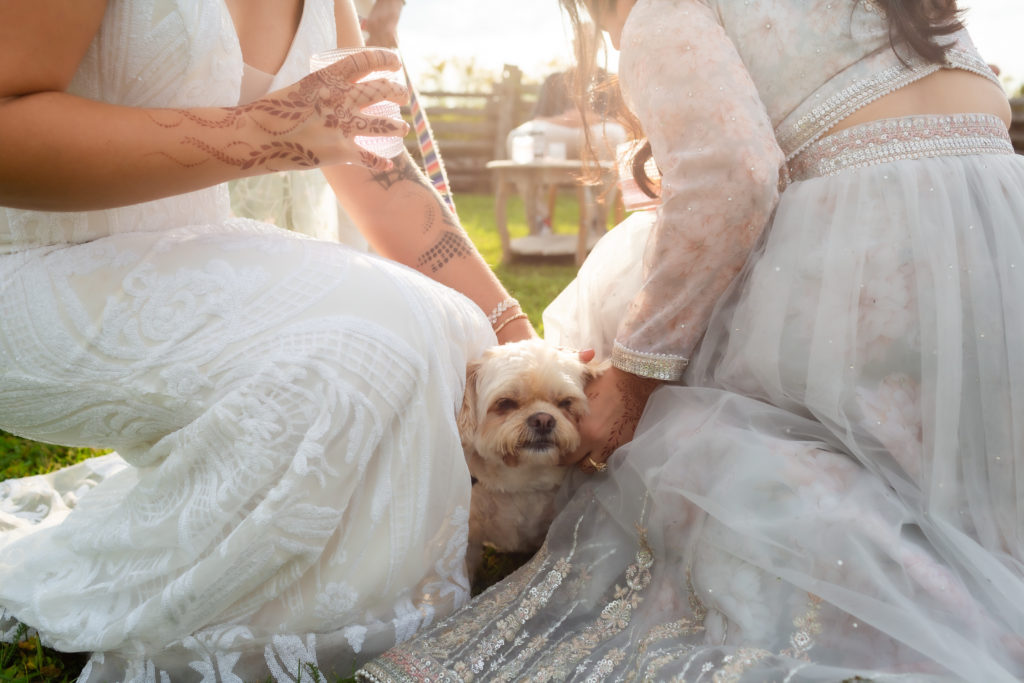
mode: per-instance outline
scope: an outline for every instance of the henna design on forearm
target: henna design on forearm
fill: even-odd
[[[261,145],[255,148],[249,148],[247,152],[238,156],[234,156],[223,150],[218,149],[194,137],[186,137],[183,142],[192,146],[206,153],[209,157],[228,165],[235,166],[245,170],[255,167],[263,167],[270,171],[282,170],[272,166],[270,162],[277,160],[285,159],[291,162],[291,167],[308,168],[316,168],[320,162],[316,155],[296,143],[280,142],[274,142]],[[191,164],[180,163],[187,166],[195,166],[205,162],[204,160]]]
[[[389,95],[385,86],[372,83],[355,84],[331,70],[321,70],[301,79],[296,88],[288,89],[283,97],[262,98],[246,105],[215,110],[223,115],[201,115],[192,110],[174,109],[149,116],[161,128],[177,128],[187,122],[209,129],[239,129],[248,123],[273,136],[282,136],[290,133],[315,116],[320,118],[322,127],[338,131],[344,136],[350,138],[358,134],[385,134],[400,135],[404,132],[402,123],[387,118],[367,117],[361,114],[360,108]],[[282,170],[272,167],[273,161],[286,161],[285,168],[312,168],[321,164],[317,154],[298,143],[285,141],[254,145],[236,139],[223,147],[218,147],[189,134],[181,142],[205,153],[208,158],[245,169],[263,167],[269,170]],[[359,157],[363,164],[379,170],[389,164],[369,153],[360,152]],[[184,166],[197,166],[205,161],[186,163],[164,152],[167,157]],[[240,146],[249,148],[240,154],[229,151]],[[355,87],[361,88],[357,97],[352,91]],[[166,120],[166,114],[172,114],[171,120]]]
[[[424,270],[429,269],[431,273],[436,273],[451,261],[457,258],[465,258],[471,256],[474,250],[473,246],[463,233],[452,230],[446,230],[435,244],[418,259],[417,267]]]
[[[602,450],[600,462],[606,462],[618,447],[632,440],[637,425],[645,408],[649,396],[660,383],[656,380],[638,376],[623,372],[617,377],[616,386],[622,398],[622,411],[613,423],[609,431],[609,439]]]
[[[401,181],[407,180],[424,182],[422,176],[413,163],[403,154],[393,160],[393,164],[392,168],[380,171],[371,175],[371,180],[375,182],[384,189],[388,190]]]
[[[186,109],[172,109],[167,111],[177,117],[170,121],[160,121],[155,114],[149,114],[150,119],[159,126],[163,128],[175,128],[181,126],[186,120],[203,127],[217,129],[236,127],[245,113],[245,107],[237,107],[233,108],[225,107],[218,110],[224,113],[223,118],[218,119],[200,116],[194,112]]]

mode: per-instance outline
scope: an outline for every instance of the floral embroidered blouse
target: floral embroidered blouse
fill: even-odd
[[[736,275],[769,222],[787,177],[786,165],[841,120],[876,99],[944,67],[928,63],[902,48],[899,57],[890,44],[887,18],[873,0],[638,0],[625,23],[621,40],[620,79],[626,101],[642,124],[661,172],[661,203],[643,261],[643,284],[618,328],[612,362],[623,371],[673,381],[681,379],[689,356],[705,330],[713,306]],[[964,69],[998,81],[963,31],[947,38],[953,45],[946,68]]]

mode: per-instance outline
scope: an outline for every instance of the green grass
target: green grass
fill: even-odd
[[[72,654],[56,652],[41,646],[37,637],[30,635],[25,627],[21,627],[13,643],[0,643],[0,681],[15,683],[60,682],[74,681],[87,660],[86,654]]]
[[[455,195],[460,218],[470,237],[513,296],[517,297],[538,332],[542,332],[541,313],[554,296],[574,277],[577,268],[570,262],[540,261],[501,263],[500,241],[495,226],[493,196],[479,194]],[[36,637],[23,628],[15,643],[0,643],[0,683],[57,683],[75,680],[86,660],[86,655],[62,653],[42,647]],[[49,472],[104,452],[39,443],[0,432],[0,480]],[[491,553],[485,557],[485,579],[474,587],[475,593],[497,581],[527,559],[520,556],[502,556]],[[555,229],[560,232],[574,230],[578,220],[577,207],[571,195],[560,196],[555,213]],[[528,233],[521,202],[512,199],[508,207],[509,233],[515,238]],[[353,680],[345,677],[333,677],[337,683]]]
[[[520,302],[523,309],[539,333],[543,333],[541,315],[545,307],[575,276],[576,268],[571,259],[559,260],[517,260],[510,263],[501,263],[501,250],[500,239],[495,226],[493,195],[470,194],[454,196],[461,221],[469,236],[505,286]],[[558,232],[574,232],[578,224],[578,206],[572,196],[564,193],[559,196],[554,216],[554,229]],[[509,201],[507,215],[511,238],[521,237],[528,233],[522,202],[514,198]]]
[[[19,438],[0,431],[0,481],[37,474],[47,473],[78,462],[103,452],[89,449],[58,446],[31,441]]]

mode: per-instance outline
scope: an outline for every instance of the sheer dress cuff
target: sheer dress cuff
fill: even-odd
[[[668,381],[680,381],[689,362],[687,358],[666,354],[648,353],[632,350],[615,340],[612,353],[612,365],[619,369],[639,376]]]

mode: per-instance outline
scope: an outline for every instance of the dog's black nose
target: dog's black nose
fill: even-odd
[[[556,424],[555,418],[550,414],[543,412],[537,412],[528,417],[527,422],[528,426],[538,434],[543,435],[549,434],[554,428]]]

